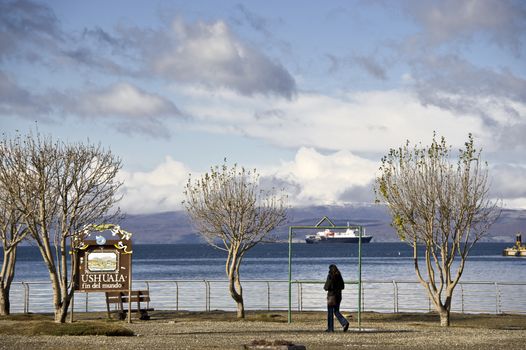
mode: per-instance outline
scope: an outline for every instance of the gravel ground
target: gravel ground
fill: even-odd
[[[482,325],[476,321],[478,316],[472,316],[475,322],[466,322],[447,328],[440,327],[436,321],[432,322],[426,319],[419,320],[419,316],[397,319],[392,317],[376,316],[369,320],[365,317],[359,332],[354,321],[347,334],[338,329],[335,333],[328,334],[324,332],[325,324],[324,313],[312,313],[306,316],[297,316],[292,324],[285,323],[286,316],[282,313],[273,314],[271,320],[260,321],[256,319],[239,321],[232,317],[222,316],[211,317],[205,314],[176,314],[154,317],[149,321],[135,321],[131,324],[121,323],[135,332],[136,336],[131,337],[81,336],[38,336],[2,335],[0,339],[0,349],[238,349],[242,349],[244,344],[248,344],[255,340],[285,340],[298,344],[305,345],[308,350],[335,349],[448,349],[475,349],[479,350],[500,348],[515,349],[526,349],[526,317],[521,316],[510,319],[489,316]]]

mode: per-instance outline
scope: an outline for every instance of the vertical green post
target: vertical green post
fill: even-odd
[[[291,313],[292,301],[292,289],[291,285],[292,281],[292,271],[291,267],[292,261],[292,227],[289,227],[289,247],[288,268],[288,284],[289,282],[288,289],[288,323],[290,324],[292,321]]]
[[[362,291],[362,273],[361,269],[362,265],[362,252],[361,250],[362,246],[362,242],[363,228],[364,227],[360,226],[359,231],[359,236],[358,257],[358,327],[361,332],[361,321]]]

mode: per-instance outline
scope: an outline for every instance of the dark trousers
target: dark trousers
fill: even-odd
[[[342,327],[343,327],[348,324],[348,322],[344,316],[339,312],[340,305],[335,305],[337,306],[327,306],[327,322],[328,320],[327,329],[329,331],[334,331],[334,316],[336,316]]]

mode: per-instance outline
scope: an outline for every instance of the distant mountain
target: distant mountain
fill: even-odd
[[[197,243],[204,242],[197,234],[194,228],[192,227],[188,217],[184,211],[175,211],[171,212],[165,212],[149,214],[131,215],[126,215],[124,219],[120,222],[121,227],[126,230],[133,233],[133,243],[138,244],[144,243],[149,244],[176,243]]]
[[[340,206],[313,206],[289,209],[288,221],[285,225],[277,229],[274,234],[280,240],[288,240],[288,226],[315,225],[322,217],[326,216],[339,226],[350,224],[362,225],[366,228],[366,232],[374,236],[373,242],[395,242],[399,240],[390,224],[391,219],[387,209],[383,206],[370,204]],[[184,211],[175,211],[149,214],[133,215],[127,215],[120,224],[123,228],[133,233],[134,243],[154,244],[173,243],[200,243],[204,242],[199,236]],[[526,233],[526,210],[514,210],[504,209],[497,223],[492,227],[490,234],[483,240],[489,242],[514,242],[516,233],[520,231]],[[303,240],[305,235],[313,232],[308,230],[294,231],[294,240]]]

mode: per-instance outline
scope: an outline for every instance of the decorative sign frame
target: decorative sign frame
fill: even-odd
[[[132,278],[132,262],[131,264],[132,250],[131,233],[123,230],[118,225],[110,224],[103,224],[101,225],[89,225],[83,228],[80,234],[74,237],[72,245],[76,269],[78,270],[75,286],[75,291],[88,292],[125,291],[131,290]],[[102,232],[104,231],[111,231],[113,236],[117,236],[118,239],[107,240],[103,235],[96,235],[95,239],[89,239],[93,232]]]

